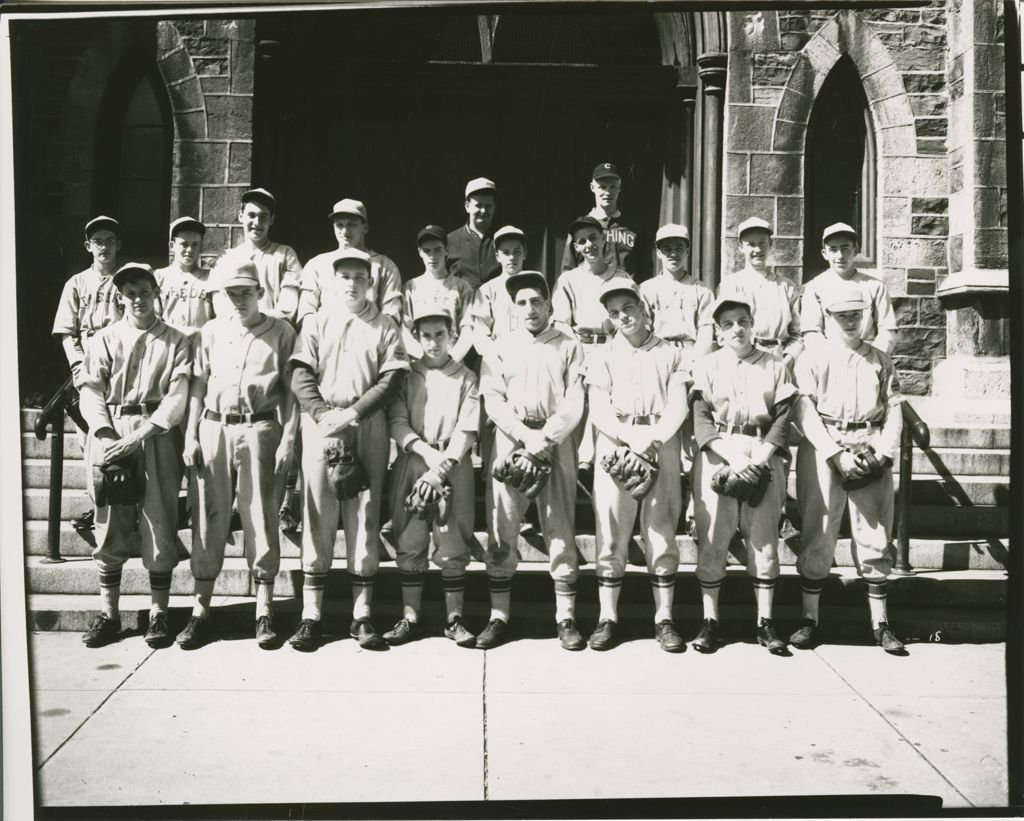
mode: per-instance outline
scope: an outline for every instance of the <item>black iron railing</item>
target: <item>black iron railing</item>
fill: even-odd
[[[915,444],[923,450],[930,446],[930,429],[908,402],[904,401],[901,405],[903,417],[903,426],[901,434],[899,462],[899,486],[896,502],[897,509],[896,530],[896,560],[892,572],[896,575],[912,575],[913,571],[909,558],[910,546],[910,520],[911,488],[913,476],[913,448]]]

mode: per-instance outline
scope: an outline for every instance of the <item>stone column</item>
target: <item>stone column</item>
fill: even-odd
[[[935,367],[932,394],[949,400],[1010,399],[1010,376],[1008,321],[1008,264],[1007,245],[1004,53],[1001,4],[994,0],[948,0],[950,125],[947,151],[950,175],[949,275],[935,292],[947,314],[947,359]]]
[[[665,177],[663,185],[660,218],[662,224],[669,222],[683,223],[691,230],[691,238],[695,230],[692,224],[694,189],[693,168],[694,118],[697,89],[697,69],[691,66],[679,66],[677,70],[677,77],[674,100],[677,108],[672,114],[667,143]]]
[[[715,52],[702,55],[696,59],[704,91],[702,144],[703,154],[701,196],[701,252],[700,269],[703,283],[713,290],[717,287],[720,273],[722,154],[723,131],[723,101],[726,76],[727,54]]]

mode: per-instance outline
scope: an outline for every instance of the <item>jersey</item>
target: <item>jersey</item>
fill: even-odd
[[[279,318],[264,316],[262,321],[251,327],[246,327],[233,317],[216,318],[203,326],[195,352],[193,373],[207,381],[205,408],[223,414],[260,413],[277,409],[289,388],[283,377],[295,345],[296,333],[289,323]]]
[[[826,421],[883,423],[890,407],[903,401],[893,363],[891,357],[864,341],[855,350],[834,342],[807,351],[798,358],[793,369],[800,392],[814,401],[820,414]]]
[[[409,375],[403,382],[396,397],[388,407],[390,435],[404,452],[417,439],[436,446],[448,441],[456,431],[475,435],[479,426],[479,401],[476,375],[460,363],[453,360],[438,368],[431,368],[418,359],[411,363]]]
[[[785,363],[768,352],[755,348],[747,356],[739,357],[729,348],[723,348],[698,359],[694,365],[692,391],[700,394],[711,407],[715,422],[736,425],[756,425],[764,429],[771,428],[775,417],[772,412],[774,406],[796,395],[797,391]]]
[[[520,321],[514,310],[514,304],[506,289],[507,275],[502,274],[483,283],[476,292],[470,312],[474,329],[478,335],[482,335],[493,340],[518,329],[520,325]]]
[[[501,269],[496,257],[493,239],[490,233],[480,236],[469,228],[466,223],[449,233],[447,239],[447,265],[450,273],[467,281],[474,290],[483,283],[498,275]]]
[[[123,310],[117,298],[117,290],[113,285],[113,275],[104,275],[91,267],[70,278],[64,285],[53,324],[52,334],[71,336],[75,341],[75,349],[78,355],[70,364],[74,367],[85,355],[81,339],[90,337],[99,330],[123,317]]]
[[[443,308],[453,319],[452,335],[453,341],[461,335],[470,331],[472,320],[471,308],[474,300],[474,290],[467,280],[451,273],[441,280],[427,272],[406,282],[402,287],[402,323],[405,330],[403,337],[410,354],[415,355],[420,353],[419,344],[412,335],[413,318],[427,308]]]
[[[691,276],[678,280],[670,274],[665,272],[640,284],[640,291],[644,304],[653,321],[653,333],[664,340],[695,342],[700,328],[714,325],[712,310],[714,299],[713,292],[695,277]]]
[[[724,278],[719,287],[719,297],[736,297],[749,303],[753,313],[753,332],[756,339],[776,340],[780,346],[799,345],[801,340],[799,306],[799,298],[797,289],[790,280],[772,273],[764,275],[753,269],[743,269]]]
[[[897,327],[896,319],[886,286],[878,279],[855,269],[849,278],[844,278],[828,268],[804,285],[801,303],[800,323],[804,333],[817,331],[826,336],[825,307],[831,294],[840,289],[845,292],[854,289],[859,291],[868,306],[861,327],[861,339],[867,342],[874,342],[880,330],[895,331]]]
[[[401,316],[402,283],[399,269],[395,262],[385,255],[366,249],[371,258],[370,283],[367,299],[375,304],[381,312],[399,320]],[[316,312],[321,307],[323,291],[334,281],[333,257],[339,252],[335,250],[316,255],[303,267],[299,281],[300,295],[296,321],[300,322],[308,315]]]
[[[209,280],[210,271],[199,267],[193,272],[186,272],[175,266],[169,266],[154,271],[159,292],[158,314],[170,325],[190,335],[203,326],[214,316],[212,305],[212,293]]]
[[[275,312],[284,289],[293,287],[298,291],[302,267],[296,252],[288,245],[269,241],[261,250],[246,242],[229,250],[220,258],[214,268],[214,276],[218,267],[222,265],[237,265],[251,261],[255,265],[259,281],[265,292],[258,304],[262,312]]]
[[[623,336],[617,334],[607,345],[599,346],[589,355],[585,384],[605,390],[610,396],[613,410],[617,415],[632,416],[661,415],[665,413],[670,389],[684,386],[690,379],[690,362],[682,350],[652,334],[642,345],[635,347]]]
[[[552,316],[554,320],[565,323],[568,327],[601,330],[607,317],[607,313],[600,301],[601,288],[612,278],[621,278],[632,282],[632,278],[623,268],[609,267],[602,275],[594,274],[582,265],[562,273],[557,282],[552,297]]]
[[[621,268],[637,279],[647,275],[649,268],[643,258],[643,252],[640,248],[639,235],[636,231],[626,225],[620,211],[610,217],[601,218],[595,208],[587,214],[598,220],[605,229],[604,259],[609,266]],[[581,265],[583,260],[574,247],[571,236],[567,236],[560,270],[566,271]]]

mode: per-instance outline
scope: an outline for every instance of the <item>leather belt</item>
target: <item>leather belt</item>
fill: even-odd
[[[445,450],[450,442],[450,437],[449,439],[445,439],[435,442],[426,442],[429,446],[438,450]]]
[[[768,429],[757,425],[747,424],[729,424],[720,422],[716,422],[716,427],[719,432],[723,432],[729,434],[738,434],[763,438]]]
[[[655,425],[661,418],[660,414],[635,415],[623,414],[617,414],[618,420],[623,423],[628,423],[636,425]]]
[[[545,426],[547,419],[521,419],[522,423],[529,429],[534,430],[540,430]]]
[[[755,343],[765,347],[777,347],[783,345],[783,340],[775,338],[759,337],[755,337]]]
[[[877,429],[881,429],[881,425],[877,422],[865,421],[845,421],[822,417],[822,420],[825,425],[834,427],[841,431],[850,430],[858,430],[863,429],[868,430]]]
[[[223,424],[250,424],[256,422],[273,420],[276,416],[276,411],[268,411],[253,413],[232,414],[232,413],[223,414],[206,408],[204,412],[204,417],[213,421]]]
[[[662,337],[663,340],[677,347],[688,347],[695,344],[695,340],[685,336],[670,336],[666,337]]]
[[[119,417],[130,415],[141,415],[154,412],[159,406],[159,401],[151,401],[142,403],[117,405],[113,404],[108,405],[112,414]]]
[[[588,344],[601,344],[605,343],[610,339],[610,335],[602,329],[583,328],[577,327],[575,331],[579,341]]]

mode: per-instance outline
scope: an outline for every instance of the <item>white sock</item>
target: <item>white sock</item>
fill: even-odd
[[[274,580],[264,580],[256,579],[256,618],[258,619],[264,616],[270,617],[272,614],[272,606],[274,586]]]
[[[408,572],[401,571],[400,575],[403,609],[403,618],[413,623],[418,622],[418,613],[422,605],[422,594],[425,574],[418,572]]]
[[[822,586],[822,580],[810,580],[801,578],[802,607],[802,617],[811,621],[818,625],[819,622],[819,605]]]
[[[119,617],[119,606],[120,586],[103,586],[100,588],[101,604],[101,610],[104,615],[110,618],[115,618]]]
[[[511,588],[511,578],[495,578],[488,575],[488,583],[491,607],[490,620],[500,620],[508,623],[510,616]]]
[[[566,619],[574,619],[575,615],[576,581],[560,581],[555,581],[555,603],[556,607],[555,618],[556,622],[560,622]]]
[[[880,623],[884,621],[888,623],[887,608],[887,586],[885,581],[880,582],[869,582],[867,586],[868,594],[868,600],[872,625],[872,629],[877,629]]]
[[[151,593],[151,615],[158,613],[166,613],[168,607],[169,601],[171,578],[171,572],[161,573],[155,573],[151,571],[149,574]]]
[[[673,621],[673,608],[675,584],[675,574],[663,576],[651,575],[652,592],[655,605],[654,623],[656,624],[666,620]]]
[[[373,596],[373,577],[353,577],[352,583],[353,605],[353,620],[367,619],[370,618],[372,600]]]
[[[320,621],[322,616],[322,607],[326,582],[327,574],[313,574],[308,572],[303,575],[303,603],[301,615],[301,620],[309,620]]]
[[[774,580],[755,578],[753,582],[757,607],[757,617],[758,623],[762,618],[771,620],[772,616],[774,592]]]
[[[461,572],[456,575],[442,575],[442,582],[444,590],[447,618],[448,622],[456,616],[462,616],[466,578],[465,572]]]
[[[598,577],[598,595],[600,607],[599,621],[609,620],[617,623],[618,618],[617,613],[618,600],[622,584],[622,577],[616,578]]]
[[[703,615],[705,619],[720,621],[718,604],[722,581],[708,583],[700,580],[700,585],[703,611]]]
[[[196,580],[194,586],[194,603],[192,616],[205,619],[209,617],[209,611],[211,604],[215,580]]]

